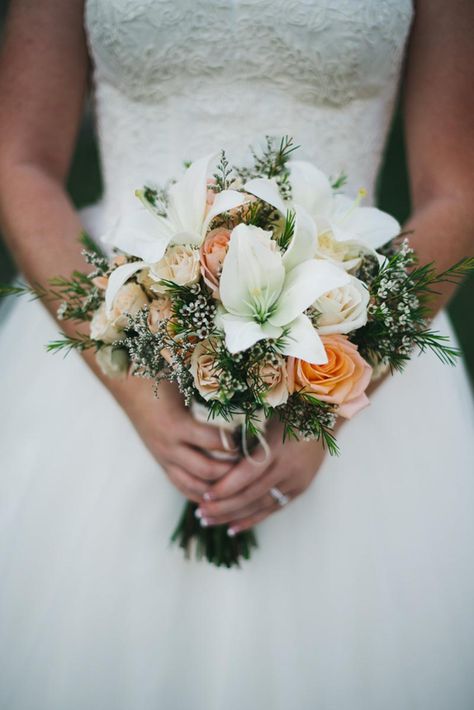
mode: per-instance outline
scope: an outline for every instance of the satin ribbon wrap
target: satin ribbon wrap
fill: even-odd
[[[250,454],[246,429],[245,424],[245,413],[234,414],[229,420],[221,416],[209,418],[209,410],[207,406],[193,399],[191,405],[191,412],[193,416],[198,422],[207,424],[218,428],[222,444],[224,451],[213,451],[209,452],[213,458],[217,458],[223,460],[238,460],[241,456],[236,452],[236,448],[229,439],[229,434],[233,434],[236,430],[240,429],[241,433],[241,451],[247,460],[254,465],[262,465],[268,461],[270,456],[270,448],[262,432],[265,428],[266,420],[262,409],[256,415],[256,422],[259,426],[261,430],[256,433],[256,437],[263,450],[264,454],[261,459],[257,459]]]

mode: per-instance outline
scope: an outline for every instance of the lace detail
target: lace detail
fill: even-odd
[[[412,11],[411,0],[186,0],[86,0],[86,27],[94,63],[98,122],[106,190],[106,210],[110,217],[133,187],[152,177],[166,178],[180,171],[184,161],[225,145],[234,160],[240,160],[249,142],[253,144],[266,133],[291,133],[306,151],[299,156],[314,160],[330,173],[348,170],[355,188],[362,185],[372,190],[389,121]]]

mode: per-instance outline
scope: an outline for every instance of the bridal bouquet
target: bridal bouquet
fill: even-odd
[[[414,350],[432,350],[443,360],[451,364],[458,353],[427,324],[427,301],[436,282],[455,280],[473,266],[473,259],[464,260],[440,275],[432,265],[420,267],[396,220],[378,209],[362,206],[363,189],[353,199],[343,194],[344,176],[331,180],[312,164],[292,159],[293,141],[284,137],[278,144],[268,138],[266,147],[245,167],[231,167],[224,153],[192,162],[180,179],[166,186],[147,185],[136,191],[136,208],[124,214],[103,240],[117,250],[110,260],[86,236],[84,256],[92,271],[53,280],[48,287],[10,287],[3,292],[31,292],[42,298],[60,299],[58,318],[90,322],[90,335],[65,336],[49,345],[49,350],[94,348],[100,368],[110,377],[133,375],[175,382],[187,403],[197,415],[236,435],[242,454],[252,458],[252,445],[260,440],[265,451],[265,421],[275,417],[283,424],[285,436],[320,439],[332,454],[338,452],[332,429],[337,417],[351,418],[369,403],[366,390],[370,382],[387,370],[401,370]],[[257,540],[251,530],[229,538],[225,527],[202,528],[194,515],[196,504],[188,502],[172,538],[188,552],[192,549],[217,565],[231,566],[248,557]]]

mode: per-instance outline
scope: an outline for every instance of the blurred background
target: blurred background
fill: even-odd
[[[403,128],[400,110],[396,111],[386,150],[378,187],[378,206],[394,215],[402,224],[410,213],[410,204],[404,151]],[[76,150],[68,182],[68,188],[76,206],[79,208],[97,200],[101,192],[101,184],[98,155],[91,117],[86,113],[78,139]],[[474,386],[474,331],[473,322],[474,300],[474,274],[460,288],[448,309],[465,355],[465,359]],[[15,275],[15,268],[0,235],[0,282],[6,282]],[[0,0],[0,34],[8,4],[8,0]]]

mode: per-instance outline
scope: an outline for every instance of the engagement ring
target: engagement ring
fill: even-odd
[[[270,489],[270,494],[277,502],[281,507],[283,507],[290,501],[289,497],[281,492],[277,487],[274,487]]]

